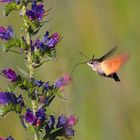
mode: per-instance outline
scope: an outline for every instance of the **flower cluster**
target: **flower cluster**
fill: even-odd
[[[56,53],[55,55],[55,48],[56,46],[60,41],[62,37],[60,36],[62,35],[56,32],[54,33],[50,36],[48,30],[41,41],[38,37],[35,41],[31,41],[32,43],[31,47],[33,55],[33,60],[36,64],[40,63],[40,59],[46,57],[46,56],[50,57],[54,58],[52,57],[55,57]]]
[[[28,129],[32,129],[37,140],[39,139],[46,140],[54,140],[59,138],[63,138],[70,139],[75,135],[74,126],[79,120],[73,114],[68,117],[62,113],[64,115],[57,115],[48,109],[53,100],[54,101],[55,97],[62,97],[63,95],[64,87],[68,85],[72,81],[72,77],[68,74],[66,74],[59,78],[54,82],[47,81],[43,81],[35,78],[34,73],[35,69],[40,66],[45,62],[49,60],[54,60],[56,57],[56,47],[62,38],[61,34],[57,32],[51,33],[47,30],[43,36],[39,34],[40,28],[48,21],[44,18],[48,15],[49,10],[45,10],[43,0],[0,0],[1,3],[4,3],[4,15],[7,16],[13,11],[17,11],[22,20],[22,28],[23,33],[18,37],[10,24],[7,28],[0,25],[0,38],[3,42],[2,47],[4,48],[4,52],[8,51],[17,53],[25,56],[25,71],[19,68],[19,72],[15,72],[13,69],[9,68],[1,69],[0,74],[8,80],[8,88],[3,92],[2,90],[0,93],[0,116],[3,116],[12,111],[16,113],[19,117],[24,128]],[[14,140],[11,136],[7,138],[0,137],[0,140]]]
[[[41,41],[38,37],[35,41],[31,40],[30,39],[31,44],[30,48],[32,52],[32,57],[34,64],[33,64],[34,66],[42,64],[41,63],[42,59],[47,58],[48,61],[48,58],[55,58],[56,56],[56,52],[55,50],[57,45],[61,40],[62,39],[61,34],[60,34],[56,32],[51,35],[50,36],[48,30]],[[6,30],[4,26],[0,26],[0,38],[6,41],[3,45],[4,50],[8,51],[9,50],[16,48],[20,48],[20,52],[22,53],[26,52],[29,47],[26,42],[23,36],[20,38],[15,37],[12,27],[10,25]]]
[[[71,83],[72,79],[72,77],[70,75],[66,74],[60,78],[55,82],[54,86],[62,91],[64,90],[64,86],[66,86]]]
[[[44,5],[41,3],[42,4],[37,4],[37,3],[35,0],[33,3],[32,1],[32,6],[30,10],[26,10],[26,15],[28,16],[31,21],[37,20],[41,21],[45,13]]]
[[[42,125],[45,120],[46,120],[46,116],[45,112],[46,110],[42,108],[39,109],[39,110],[34,113],[36,114],[32,113],[34,112],[29,109],[28,108],[24,117],[25,121],[29,124],[34,126],[38,126]]]
[[[77,119],[74,115],[72,115],[68,117],[67,117],[64,115],[59,116],[56,120],[55,118],[52,114],[49,118],[48,122],[46,126],[46,134],[50,135],[49,134],[48,132],[50,132],[54,130],[55,129],[57,130],[51,135],[55,135],[57,134],[59,136],[65,136],[66,138],[70,138],[75,135],[74,134],[75,130],[74,132],[73,127],[78,121],[78,117]]]
[[[47,31],[42,40],[41,40],[37,38],[33,45],[32,46],[32,50],[35,50],[36,49],[44,51],[48,48],[55,48],[55,46],[59,43],[61,39],[61,35],[58,33],[57,32],[52,34],[53,35],[49,36],[49,32]]]
[[[9,112],[11,111],[15,111],[15,112],[20,114],[25,106],[24,103],[22,95],[20,95],[17,97],[15,93],[9,92],[0,92],[0,107],[1,105],[0,111],[0,115],[3,116]]]
[[[54,138],[59,136],[63,136],[67,138],[70,138],[74,136],[74,132],[76,132],[73,130],[73,126],[78,122],[78,118],[77,118],[73,115],[72,115],[68,117],[67,117],[64,115],[62,115],[57,118],[53,115],[46,115],[46,110],[45,110],[41,108],[37,110],[35,114],[29,109],[28,108],[23,118],[24,120],[25,123],[26,121],[26,126],[33,126],[39,129],[40,131],[43,127],[45,130],[44,138]]]
[[[0,92],[0,103],[1,105],[12,104],[21,104],[23,107],[24,105],[23,99],[21,95],[18,97],[16,97],[15,93],[9,92]]]
[[[35,113],[30,109],[25,104],[21,95],[17,97],[15,93],[11,92],[0,92],[0,105],[4,106],[1,109],[1,115],[3,115],[9,112],[9,111],[13,111],[21,113],[21,112],[24,108],[25,115],[23,112],[21,115],[25,125],[23,126],[29,127],[30,125],[34,127],[39,129],[40,131],[44,128],[46,133],[43,137],[55,137],[57,131],[57,136],[61,136],[70,137],[74,136],[74,132],[73,127],[76,124],[77,120],[74,115],[67,118],[66,116],[62,115],[56,120],[54,116],[50,114],[48,115],[47,115],[45,107],[50,105],[50,104],[56,96],[64,90],[64,87],[68,85],[72,81],[72,77],[70,75],[66,74],[58,79],[57,81],[52,84],[50,84],[49,80],[48,82],[44,82],[40,80],[34,79],[35,78],[28,79],[18,74],[13,70],[11,68],[7,68],[7,69],[2,70],[2,74],[5,78],[9,80],[11,85],[15,86],[16,88],[18,87],[22,89],[27,90],[29,94],[28,93],[29,98],[36,100],[38,102],[39,108]],[[53,130],[57,130],[53,135],[51,134]],[[7,112],[7,107],[9,107],[9,109]],[[12,110],[10,110],[11,108],[12,106]]]

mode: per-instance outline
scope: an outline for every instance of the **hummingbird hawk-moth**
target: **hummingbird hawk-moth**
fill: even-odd
[[[98,58],[94,58],[94,55],[89,61],[80,63],[77,63],[74,67],[72,71],[73,72],[76,67],[80,64],[86,64],[91,67],[93,71],[97,72],[100,76],[112,78],[116,81],[120,81],[120,80],[116,72],[120,69],[123,64],[128,60],[129,56],[129,54],[125,53],[123,53],[119,55],[115,56],[111,58],[107,58],[112,55],[112,54],[116,49],[118,47],[115,47],[112,49],[104,55],[102,57]],[[87,55],[86,57],[83,53],[80,54],[84,55],[87,59]]]

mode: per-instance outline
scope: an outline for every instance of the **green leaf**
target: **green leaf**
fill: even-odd
[[[15,107],[15,112],[17,113],[21,113],[22,111],[22,106],[19,104],[18,103]]]
[[[5,41],[4,46],[5,51],[9,51],[8,50],[13,47],[17,48],[15,47],[20,47],[21,45],[21,43],[19,39],[17,38],[13,38],[9,39],[6,43]]]
[[[27,17],[29,16],[24,16],[23,19],[24,23],[23,28],[27,29],[30,34],[33,35],[37,34],[39,30],[39,29],[45,24],[39,21],[32,21]]]
[[[36,51],[36,52],[32,54],[33,61],[35,64],[39,64],[40,62],[40,57],[39,52]]]
[[[42,65],[43,64],[48,61],[55,60],[56,60],[56,52],[55,48],[48,48],[44,51],[46,52],[41,52],[40,50],[36,49],[35,50],[33,54],[32,53],[32,58],[34,59],[32,59],[34,63],[33,62],[33,67],[36,68]]]
[[[22,78],[22,80],[18,85],[18,87],[24,90],[28,90],[30,87],[31,86],[30,81],[26,78]]]
[[[10,112],[10,108],[7,106],[1,106],[0,109],[0,116],[4,116],[5,115],[9,112]]]
[[[55,48],[50,48],[46,51],[46,55],[52,58],[56,58],[56,52]]]
[[[26,123],[28,128],[32,133],[36,133],[36,131],[33,125],[28,124]]]
[[[14,111],[19,114],[21,113],[23,108],[21,104],[20,104],[8,103],[10,104],[2,105],[0,107],[0,116],[3,116],[7,114],[8,112],[13,111]]]
[[[20,45],[22,46],[20,46],[23,50],[27,50],[29,47],[27,43],[23,37],[20,39]]]
[[[24,77],[29,77],[29,76],[28,72],[18,67],[18,70],[24,75],[26,76]]]
[[[15,109],[15,105],[13,104],[10,104],[6,105],[0,106],[0,116],[3,116],[7,114],[8,112],[16,110]]]
[[[18,5],[14,2],[12,2],[7,4],[6,4],[4,8],[4,15],[7,16],[11,13],[11,11],[15,10],[19,10],[20,9],[20,5]]]
[[[10,92],[14,92],[16,87],[16,86],[17,85],[12,83],[8,85],[7,91]]]

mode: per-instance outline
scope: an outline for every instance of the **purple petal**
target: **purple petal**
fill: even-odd
[[[57,44],[61,39],[61,38],[60,34],[56,32],[57,33],[52,34],[52,35],[49,39],[47,43],[48,47],[55,47]]]
[[[72,77],[68,74],[66,74],[61,77],[56,81],[54,86],[57,88],[60,88],[66,86],[72,81]]]
[[[65,133],[66,137],[70,137],[74,136],[74,132],[76,132],[71,128],[65,128]]]
[[[40,87],[42,86],[44,82],[40,80],[35,80],[35,85],[36,85]]]
[[[57,128],[64,126],[67,124],[67,117],[63,115],[61,115],[58,119]]]
[[[68,118],[68,125],[71,127],[75,125],[78,121],[78,117],[77,119],[76,116],[72,115],[69,117]]]
[[[42,20],[44,13],[45,13],[44,6],[43,4],[38,4],[37,6],[36,2],[32,2],[32,6],[31,10],[27,10],[26,12],[27,16],[31,19],[29,20],[40,20],[38,21]]]
[[[7,138],[5,139],[7,140],[14,140],[11,136]]]
[[[49,119],[49,120],[48,124],[50,128],[53,128],[55,123],[55,119],[53,115],[51,115]]]
[[[5,105],[9,103],[13,103],[16,104],[17,103],[17,99],[14,93],[10,92],[0,92],[0,103],[1,105]]]
[[[6,29],[2,26],[0,26],[0,33],[6,32]]]
[[[36,118],[42,121],[43,122],[46,118],[45,109],[41,108],[36,112]]]
[[[42,41],[44,44],[47,40],[48,42],[49,37],[49,33],[48,30],[44,36],[43,40]]]
[[[33,124],[35,120],[35,117],[33,113],[30,109],[27,109],[27,111],[25,115],[25,121],[29,123],[29,124]]]
[[[7,68],[9,69],[5,69],[1,72],[5,75],[5,77],[11,81],[11,82],[15,82],[18,78],[15,72],[16,71],[11,70],[13,69]]]
[[[1,0],[0,2],[2,2],[9,3],[13,1],[11,0]]]
[[[7,29],[3,28],[5,27],[0,26],[0,38],[5,40],[9,40],[10,38],[14,37],[14,33],[12,27],[10,26],[9,25]]]
[[[0,140],[7,140],[4,138],[0,137]]]

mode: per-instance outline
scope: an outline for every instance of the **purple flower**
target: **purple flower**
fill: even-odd
[[[5,138],[0,137],[0,140],[5,140]]]
[[[48,123],[49,127],[52,128],[53,128],[55,123],[55,119],[53,115],[50,115],[50,117]]]
[[[32,2],[32,6],[31,10],[27,10],[26,12],[27,16],[31,19],[30,20],[34,21],[32,20],[36,20],[41,21],[43,17],[45,12],[44,7],[44,5],[42,4],[38,4],[37,6],[36,2]]]
[[[5,105],[11,103],[12,103],[16,104],[17,102],[17,96],[16,98],[15,93],[9,92],[0,92],[0,103],[1,105]]]
[[[40,87],[42,86],[44,82],[43,82],[40,80],[35,80],[35,85],[36,85]]]
[[[39,121],[44,122],[46,118],[45,110],[46,112],[46,110],[42,108],[41,108],[36,112],[36,116],[37,120],[41,120]]]
[[[25,121],[30,124],[34,126],[39,126],[40,125],[45,121],[46,117],[45,110],[41,108],[35,113],[36,114],[32,113],[34,112],[29,109],[27,109],[27,111],[25,115]]]
[[[42,40],[42,42],[38,37],[34,43],[32,43],[32,50],[33,52],[36,48],[37,49],[43,52],[47,49],[51,48],[55,48],[56,45],[60,42],[61,38],[61,34],[57,33],[53,33],[50,37],[49,34],[49,32],[47,31]]]
[[[21,3],[20,2],[20,0],[0,0],[0,2],[7,3],[15,2],[17,4]]]
[[[47,31],[43,38],[42,42],[44,43],[48,41],[49,37],[49,32]]]
[[[14,0],[1,0],[0,2],[10,3]]]
[[[38,50],[43,51],[46,49],[46,45],[41,41],[38,39],[37,39],[34,44],[34,45]]]
[[[65,115],[61,115],[58,119],[58,122],[56,126],[57,128],[65,126],[67,123],[67,117]]]
[[[22,97],[20,94],[19,97],[16,97],[15,93],[11,92],[0,92],[0,105],[5,105],[10,103],[15,104],[21,104],[19,105],[24,106],[24,102]]]
[[[69,116],[71,117],[66,117],[65,115],[61,115],[58,119],[58,121],[57,126],[60,127],[65,125],[73,127],[71,126],[74,126],[78,121],[78,119],[73,115]]]
[[[11,136],[7,138],[5,139],[7,140],[14,140]]]
[[[33,124],[35,120],[35,117],[33,113],[30,109],[27,109],[27,111],[25,115],[25,118],[26,122],[30,123],[28,124]]]
[[[10,80],[12,82],[13,82],[17,81],[18,77],[15,72],[14,70],[13,72],[13,70],[9,68],[7,69],[2,70],[2,72],[6,78]]]
[[[49,82],[46,82],[43,87],[45,89],[43,90],[48,90],[49,88]]]
[[[10,26],[9,25],[7,29],[3,28],[5,27],[0,26],[0,38],[5,40],[9,40],[10,39],[13,37],[14,37],[14,33],[12,27]]]
[[[55,34],[54,32],[51,36],[51,37],[48,38],[47,46],[51,48],[56,46],[59,41],[60,43],[61,37],[61,35],[60,34],[56,32]]]
[[[71,128],[65,128],[65,136],[68,138],[72,137],[73,135],[74,137],[74,133],[75,131]]]
[[[44,36],[43,41],[42,39],[43,44],[47,44],[45,45],[50,48],[54,48],[58,43],[59,42],[60,42],[62,38],[61,36],[62,35],[56,32],[54,33],[50,36],[49,37],[49,33],[48,30]]]
[[[49,82],[47,82],[43,84],[42,89],[42,93],[44,94],[49,90],[50,86],[49,87]]]
[[[10,135],[8,138],[4,138],[0,137],[0,140],[14,140]]]
[[[60,78],[56,81],[54,85],[56,89],[57,88],[61,88],[60,89],[62,92],[64,90],[64,86],[66,86],[72,81],[72,77],[70,75],[66,74]]]
[[[49,135],[49,133],[53,131],[53,130],[57,130],[56,132],[57,136],[64,136],[64,137],[69,139],[70,138],[74,136],[75,130],[74,132],[73,127],[77,122],[77,118],[73,115],[72,115],[69,117],[67,117],[64,115],[59,116],[58,119],[57,123],[55,125],[55,119],[53,115],[50,115],[50,117],[47,124],[46,123],[45,131],[46,129],[46,134]]]
[[[50,117],[47,124],[46,125],[45,129],[47,133],[51,131],[53,128],[54,130],[55,119],[53,115],[50,115]]]
[[[17,99],[17,104],[19,104],[23,107],[24,105],[25,107],[24,102],[22,95],[19,95]]]
[[[37,49],[38,50],[42,52],[44,52],[47,46],[41,41],[40,41],[38,37],[35,41],[36,42],[31,41],[31,50],[34,51]]]
[[[72,127],[73,126],[78,122],[78,117],[77,119],[74,115],[70,115],[72,116],[68,117],[68,125]]]

